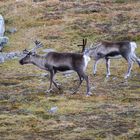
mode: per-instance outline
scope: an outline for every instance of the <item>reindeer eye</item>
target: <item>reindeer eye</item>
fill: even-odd
[[[32,52],[29,52],[28,55],[32,55]]]

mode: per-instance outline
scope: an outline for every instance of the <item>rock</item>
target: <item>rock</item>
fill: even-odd
[[[5,30],[5,26],[4,19],[2,15],[0,15],[0,37],[3,37]]]
[[[19,52],[12,52],[8,53],[0,53],[0,63],[2,63],[6,61],[7,60],[9,60],[21,57],[23,55]]]
[[[17,53],[15,52],[11,52],[7,54],[6,53],[5,59],[7,60],[12,59],[17,56]]]
[[[4,36],[5,37],[0,37],[0,51],[2,51],[4,45],[8,43],[9,39],[8,37]]]
[[[4,62],[4,58],[3,55],[0,55],[0,63],[3,63]]]
[[[56,113],[58,109],[58,107],[56,105],[55,107],[51,107],[51,110],[50,108],[49,113]]]
[[[13,28],[8,29],[7,32],[11,34],[15,33],[16,31],[17,33],[17,29],[13,27]]]
[[[39,76],[44,77],[49,77],[49,73],[43,73]]]
[[[70,77],[73,72],[74,74],[74,71],[73,70],[69,70],[61,73],[65,76],[66,76],[66,78]]]

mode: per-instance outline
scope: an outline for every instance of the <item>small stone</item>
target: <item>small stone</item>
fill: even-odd
[[[55,107],[51,107],[51,110],[50,108],[49,113],[56,113],[58,109],[58,107],[56,105]]]
[[[8,37],[4,36],[5,37],[0,37],[0,51],[2,51],[3,46],[8,43],[9,39]]]
[[[17,29],[13,27],[13,28],[8,29],[7,32],[11,34],[15,33],[16,31],[17,33]]]
[[[0,63],[3,63],[5,60],[9,60],[21,57],[22,54],[19,52],[11,52],[9,53],[0,53]]]
[[[74,71],[72,70],[67,70],[69,71],[62,72],[65,77],[66,75],[66,78],[70,77],[71,75]]]

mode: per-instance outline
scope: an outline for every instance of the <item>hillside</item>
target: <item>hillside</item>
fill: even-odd
[[[140,135],[140,80],[140,70],[136,63],[134,64],[130,79],[124,80],[123,76],[127,69],[127,62],[123,59],[119,59],[111,60],[111,78],[105,78],[105,72],[106,72],[104,59],[99,63],[97,75],[93,76],[92,71],[93,59],[89,64],[87,70],[90,80],[91,90],[94,96],[88,97],[85,96],[85,81],[82,85],[77,94],[71,96],[71,92],[78,83],[78,77],[74,72],[70,76],[66,76],[59,72],[55,77],[56,81],[61,84],[62,90],[60,91],[54,88],[52,93],[46,94],[46,91],[49,87],[49,76],[44,76],[48,73],[32,65],[28,65],[21,66],[18,61],[18,59],[14,59],[1,64],[0,65],[0,140],[33,140],[37,139],[46,140],[99,140],[103,139],[114,140],[134,140],[139,139]],[[6,29],[5,35],[9,37],[9,43],[4,47],[3,52],[9,52],[18,51],[22,52],[25,48],[30,49],[34,47],[33,41],[38,40],[42,42],[45,47],[38,49],[38,54],[43,54],[43,49],[55,49],[56,51],[67,52],[78,52],[82,49],[76,46],[82,43],[82,38],[87,38],[89,43],[96,43],[102,40],[116,41],[125,40],[136,41],[138,47],[136,50],[139,57],[140,57],[140,0],[0,0],[0,14],[2,14],[5,19]],[[53,107],[57,107],[57,110],[54,114],[49,111]],[[17,30],[13,33],[8,32],[12,28]]]

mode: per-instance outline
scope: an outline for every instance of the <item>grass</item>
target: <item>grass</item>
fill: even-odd
[[[140,115],[139,107],[140,96],[139,94],[140,90],[139,81],[140,83],[139,67],[135,64],[132,71],[132,75],[128,80],[124,80],[123,77],[127,67],[125,60],[120,59],[111,61],[111,70],[112,76],[108,79],[105,78],[105,64],[103,60],[99,63],[98,68],[97,76],[92,75],[92,62],[89,63],[87,70],[90,80],[91,90],[94,96],[88,97],[85,96],[86,83],[84,81],[76,95],[71,95],[72,90],[77,86],[78,82],[77,80],[78,76],[74,74],[66,78],[63,74],[58,73],[55,78],[61,85],[62,89],[60,92],[56,88],[51,94],[45,94],[49,86],[49,77],[43,77],[47,72],[39,69],[31,65],[21,66],[17,59],[0,64],[0,139],[5,140],[15,139],[24,140],[32,139],[57,140],[63,139],[66,140],[91,140],[95,139],[99,140],[103,139],[128,140],[139,139],[140,133],[140,123],[139,119]],[[6,24],[6,30],[16,26],[17,32],[13,34],[5,33],[10,39],[9,44],[4,48],[3,52],[17,51],[21,51],[26,48],[33,48],[33,40],[37,39],[44,43],[44,48],[52,48],[58,51],[64,51],[77,52],[82,49],[77,47],[77,44],[81,44],[83,37],[88,38],[89,43],[93,42],[95,43],[101,40],[122,40],[124,39],[135,40],[139,46],[140,42],[139,35],[139,13],[140,1],[127,1],[124,5],[118,1],[110,1],[110,2],[102,0],[99,2],[89,0],[79,1],[47,1],[33,3],[31,0],[27,2],[26,1],[14,2],[11,0],[6,1],[4,0],[0,2],[0,13],[5,16]],[[84,8],[88,5],[98,6],[101,10],[94,12],[87,12],[83,11],[81,12],[82,7]],[[55,114],[48,111],[53,107],[57,107],[58,109]],[[137,53],[139,54],[140,50],[138,46]],[[81,9],[77,11],[77,6]],[[37,52],[42,53],[41,49]]]

